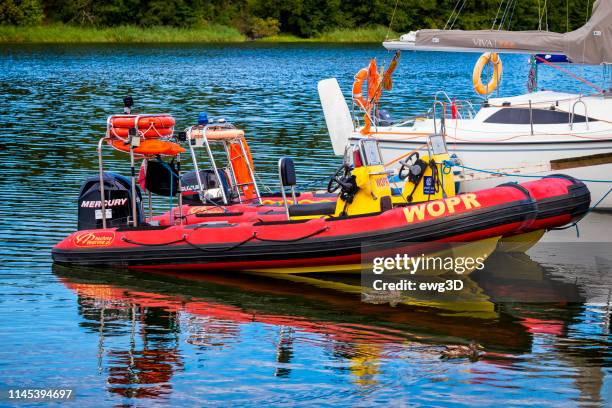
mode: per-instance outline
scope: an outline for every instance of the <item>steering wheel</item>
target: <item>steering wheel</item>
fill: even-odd
[[[335,173],[330,179],[327,188],[328,193],[333,193],[337,192],[341,188],[345,189],[349,189],[353,186],[347,181],[351,174],[351,170],[349,165],[343,164]]]
[[[398,177],[402,180],[404,180],[409,175],[410,167],[414,165],[419,159],[419,157],[420,157],[418,152],[412,152],[406,159],[398,161],[401,165],[400,169],[398,173]]]

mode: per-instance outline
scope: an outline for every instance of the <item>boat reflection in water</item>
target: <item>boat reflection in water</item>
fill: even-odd
[[[99,369],[108,373],[108,391],[132,398],[166,398],[173,392],[173,377],[188,370],[190,350],[228,350],[236,345],[245,325],[257,323],[276,327],[276,337],[270,340],[275,344],[276,354],[269,362],[270,376],[290,377],[295,366],[296,342],[309,342],[342,363],[336,369],[350,371],[352,382],[358,386],[369,387],[377,384],[381,361],[392,359],[408,347],[411,361],[405,364],[419,364],[418,359],[437,357],[445,345],[475,341],[483,345],[486,353],[480,362],[501,367],[520,366],[525,355],[533,352],[535,337],[545,338],[561,360],[588,376],[584,383],[576,382],[582,397],[590,401],[599,401],[604,374],[600,365],[588,363],[593,351],[579,345],[584,339],[571,339],[571,326],[578,323],[577,315],[584,312],[584,299],[578,284],[552,278],[547,270],[524,254],[495,254],[487,260],[485,269],[462,279],[466,282],[466,293],[461,302],[433,302],[435,307],[428,307],[422,298],[412,303],[408,297],[393,305],[361,302],[359,279],[345,275],[310,275],[272,277],[244,274],[146,274],[138,272],[54,266],[54,272],[63,284],[77,294],[83,327],[99,337]],[[475,382],[486,382],[488,377],[480,364],[471,368]],[[244,364],[244,353],[233,350],[237,353],[235,365]],[[473,294],[474,300],[466,303],[467,293]],[[461,311],[460,304],[469,306]]]

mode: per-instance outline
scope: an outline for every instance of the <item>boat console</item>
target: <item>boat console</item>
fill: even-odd
[[[319,203],[288,206],[286,197],[283,196],[288,219],[294,220],[326,217],[343,217],[379,213],[389,210],[396,206],[442,199],[455,195],[455,186],[452,172],[444,164],[450,160],[443,135],[430,135],[427,144],[428,155],[420,156],[418,152],[412,152],[400,161],[401,167],[397,173],[386,168],[379,150],[378,141],[365,137],[356,144],[347,147],[342,165],[330,179],[327,188],[328,193],[337,194],[337,200],[332,203]],[[292,159],[284,158],[279,161],[279,175],[282,187],[291,187],[295,203],[294,187],[295,177]],[[401,188],[392,188],[391,183],[395,185],[402,184]]]

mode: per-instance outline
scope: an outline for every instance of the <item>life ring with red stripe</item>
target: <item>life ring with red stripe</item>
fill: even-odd
[[[141,137],[148,138],[154,138],[167,137],[173,135],[173,128],[163,128],[152,127],[148,128],[138,128],[138,133]],[[129,127],[110,127],[110,136],[122,138],[127,138],[129,134]]]
[[[118,128],[131,128],[146,129],[150,127],[161,128],[171,128],[175,126],[176,122],[172,116],[166,115],[149,115],[145,116],[133,115],[115,115],[110,118],[110,126]]]

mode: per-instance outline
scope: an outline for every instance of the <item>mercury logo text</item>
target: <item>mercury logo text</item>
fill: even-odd
[[[121,198],[123,199],[119,199],[105,200],[105,207],[107,207],[122,206],[126,204],[128,199],[126,198]],[[101,201],[84,201],[81,203],[81,207],[86,208],[101,208]]]

